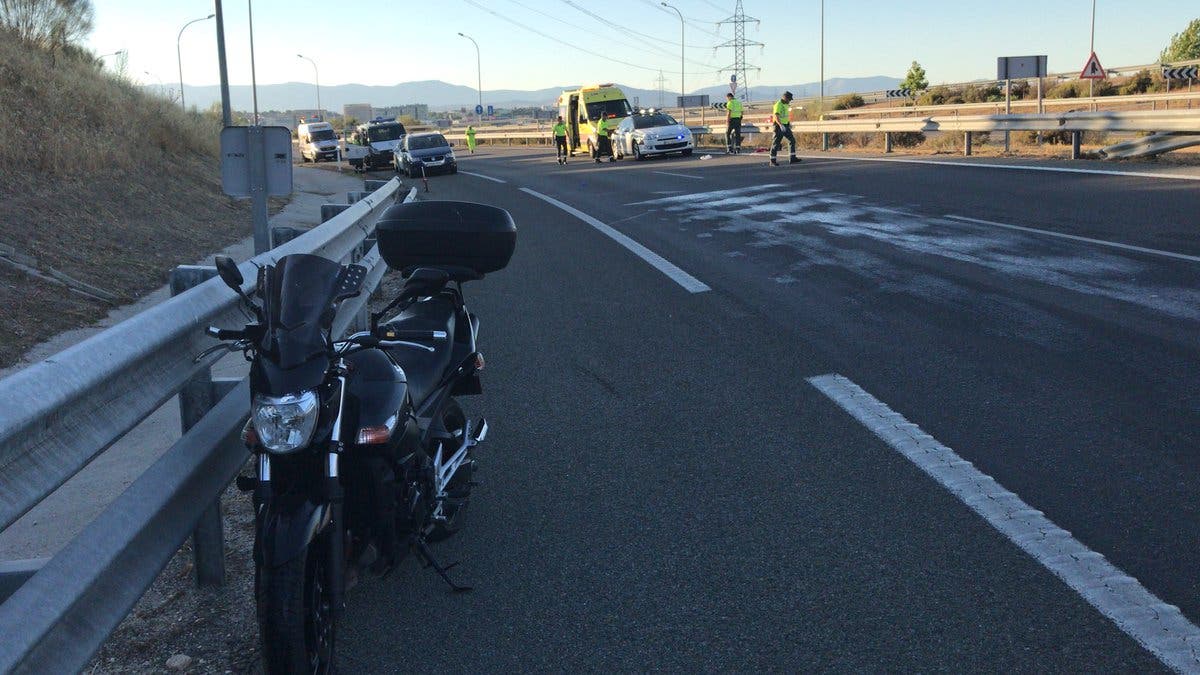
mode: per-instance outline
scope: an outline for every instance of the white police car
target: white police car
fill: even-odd
[[[648,110],[637,112],[623,120],[612,135],[614,150],[618,159],[628,155],[640,160],[652,155],[679,153],[684,156],[692,155],[694,147],[694,140],[691,131],[668,114],[660,111]]]

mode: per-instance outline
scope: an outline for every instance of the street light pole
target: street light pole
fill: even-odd
[[[474,44],[477,54],[477,80],[478,102],[479,107],[482,108],[481,66],[480,50],[477,42],[471,37],[459,31],[458,35],[470,40]]]
[[[180,30],[177,37],[177,59],[180,81],[181,106],[186,112],[186,104],[184,99],[182,67],[181,62],[181,51],[180,44],[182,33],[191,24],[214,18],[215,14],[210,14],[202,18],[195,19],[186,23]]]
[[[673,10],[678,14],[681,22],[681,97],[686,96],[686,89],[684,80],[685,66],[685,53],[684,30],[685,22],[682,14],[680,10],[664,1],[663,0],[660,4]]]
[[[820,7],[820,98],[822,111],[823,111],[824,89],[825,82],[824,73],[824,9],[825,5],[824,0],[821,0]]]
[[[300,58],[309,61],[313,66],[316,83],[317,101],[317,112],[319,117],[323,120],[323,112],[321,106],[320,96],[319,73],[317,66],[314,60],[301,54],[296,54]]]

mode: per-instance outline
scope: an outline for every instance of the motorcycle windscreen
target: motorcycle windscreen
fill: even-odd
[[[293,369],[318,357],[324,357],[328,347],[328,335],[334,316],[334,301],[337,295],[342,265],[321,257],[307,254],[294,254],[280,259],[268,276],[264,296],[264,308],[266,331],[263,347],[270,360],[277,366],[285,370]]]

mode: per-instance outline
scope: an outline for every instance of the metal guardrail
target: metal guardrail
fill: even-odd
[[[227,393],[119,497],[0,606],[0,672],[73,672],[81,669],[146,590],[250,456],[236,438],[248,413],[248,386],[244,380]],[[231,325],[245,321],[234,297],[215,277],[42,362],[33,365],[0,382],[0,530],[8,526],[219,359],[219,354],[197,364],[193,357],[213,341],[202,332],[206,325]],[[312,253],[341,262],[355,257],[374,228],[373,218],[399,194],[400,182],[393,179],[327,222],[241,265],[249,291],[257,281],[255,264],[265,264],[291,253]],[[364,312],[369,293],[344,302],[333,325],[338,335]],[[370,269],[365,288],[375,289],[386,270],[376,246],[357,261]]]
[[[1183,104],[1188,109],[1195,107],[1200,108],[1200,90],[1194,93],[1188,92],[1104,96],[1072,98],[1043,98],[1042,108],[1055,107],[1087,108],[1094,112],[1102,106],[1136,106],[1149,104],[1156,106],[1161,103],[1166,109],[1172,104]],[[842,110],[833,110],[823,113],[824,118],[843,117],[904,115],[927,113],[958,114],[965,112],[993,110],[997,114],[1006,107],[1004,101],[994,102],[942,104],[937,105],[881,107],[864,107]],[[1012,101],[1013,109],[1038,109],[1038,100],[1021,99]]]

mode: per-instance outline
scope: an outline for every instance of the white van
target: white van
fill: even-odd
[[[302,161],[310,161],[315,162],[323,160],[333,161],[338,158],[338,144],[335,132],[330,124],[326,122],[308,122],[298,124],[297,129],[298,151]]]

